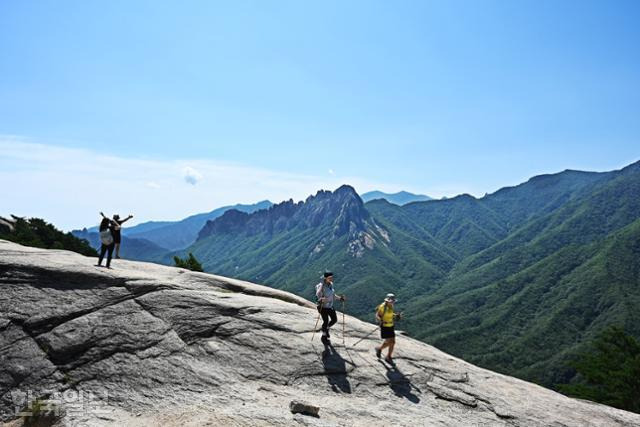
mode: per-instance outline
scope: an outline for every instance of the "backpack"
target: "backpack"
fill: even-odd
[[[102,244],[107,246],[112,244],[113,242],[113,237],[110,229],[106,229],[100,232],[100,239]]]
[[[318,300],[316,304],[317,306],[317,310],[320,314],[321,313],[323,305],[323,302],[322,302]],[[320,285],[322,288],[322,296],[320,297],[324,297],[324,285],[322,282]],[[317,287],[316,288],[317,290]]]

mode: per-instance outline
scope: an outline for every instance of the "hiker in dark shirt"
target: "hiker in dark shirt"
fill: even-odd
[[[124,219],[120,219],[119,215],[115,214],[112,220],[115,224],[113,231],[113,236],[115,247],[116,254],[116,258],[120,259],[120,254],[119,254],[121,242],[121,228],[122,224],[132,218],[133,218],[133,214]],[[106,217],[101,211],[100,213],[104,219]]]

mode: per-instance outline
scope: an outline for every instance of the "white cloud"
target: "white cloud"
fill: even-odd
[[[65,230],[90,226],[98,222],[100,210],[108,214],[135,214],[131,224],[153,220],[178,220],[197,213],[207,212],[219,207],[239,203],[253,203],[267,199],[276,203],[287,199],[302,200],[321,189],[333,190],[346,182],[362,192],[386,187],[355,177],[344,177],[304,175],[215,160],[189,159],[164,160],[117,157],[90,150],[62,147],[37,143],[25,138],[0,136],[0,211],[0,215],[16,214],[21,216],[42,217]],[[189,175],[198,184],[185,187],[184,182]]]
[[[329,169],[328,172],[330,175],[335,175],[335,173],[333,169]]]
[[[187,167],[183,169],[184,179],[188,184],[195,185],[200,181],[203,179],[202,174],[196,170],[190,167]]]

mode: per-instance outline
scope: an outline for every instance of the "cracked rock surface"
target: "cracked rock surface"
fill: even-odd
[[[376,327],[346,315],[343,335],[342,314],[332,330],[333,346],[323,347],[318,334],[312,338],[317,312],[314,305],[292,294],[237,280],[153,264],[114,260],[111,270],[95,267],[96,260],[70,252],[30,248],[0,240],[0,420],[14,427],[22,424],[15,417],[16,410],[24,407],[26,396],[53,400],[64,415],[57,425],[133,426],[270,425],[331,425],[530,426],[640,426],[640,415],[589,402],[572,399],[530,383],[482,369],[405,336],[397,337],[395,367],[375,358],[374,346],[380,343],[376,333],[357,343]],[[296,399],[320,407],[319,418],[290,413],[289,404]]]

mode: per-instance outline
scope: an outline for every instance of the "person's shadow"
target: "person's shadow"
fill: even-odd
[[[333,391],[336,392],[351,393],[351,387],[347,377],[346,363],[347,363],[335,349],[332,344],[324,342],[324,350],[322,354],[322,362],[324,367],[324,371],[328,381]]]
[[[411,391],[414,389],[419,393],[421,392],[417,387],[413,385],[409,379],[401,372],[395,364],[388,364],[379,359],[379,362],[386,368],[386,375],[389,380],[389,384],[396,396],[403,397],[416,404],[420,402],[420,400],[418,396]]]

